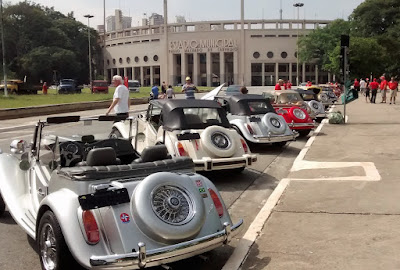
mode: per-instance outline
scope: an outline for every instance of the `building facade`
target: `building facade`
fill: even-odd
[[[313,20],[280,20],[276,21],[268,20],[247,20],[245,21],[219,21],[179,23],[130,28],[119,31],[107,32],[105,36],[104,60],[105,74],[109,81],[116,74],[139,80],[143,86],[155,84],[159,85],[163,80],[172,85],[177,85],[184,82],[186,76],[190,76],[195,84],[201,86],[214,86],[224,83],[258,86],[265,85],[274,85],[278,79],[291,80],[294,84],[298,73],[300,82],[309,81],[316,83],[325,83],[332,80],[330,74],[322,71],[320,67],[312,63],[304,63],[299,65],[299,70],[297,74],[297,41],[298,35],[306,35],[314,29],[325,26],[331,21]]]
[[[106,17],[106,28],[107,32],[118,31],[122,31],[120,30],[131,28],[132,26],[132,17],[123,16],[122,13],[122,11],[117,9],[116,11],[115,9],[115,15]]]

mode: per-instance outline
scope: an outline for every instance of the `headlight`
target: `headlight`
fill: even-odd
[[[293,110],[293,113],[296,118],[303,120],[306,118],[306,115],[301,109],[297,108]]]

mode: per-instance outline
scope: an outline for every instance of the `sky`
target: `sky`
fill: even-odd
[[[297,13],[292,4],[299,2],[304,3],[304,7],[300,9],[300,19],[325,19],[330,20],[338,18],[346,19],[352,12],[363,0],[254,0],[245,0],[245,19],[279,19],[280,15],[279,10],[282,2],[283,19],[293,19],[297,18]],[[218,20],[236,20],[240,19],[240,0],[168,0],[168,23],[174,23],[176,15],[184,15],[187,21]],[[103,23],[103,0],[31,0],[31,1],[45,6],[52,7],[65,14],[69,12],[73,11],[76,19],[86,24],[88,20],[82,16],[86,14],[94,15],[90,22],[92,28]],[[133,17],[132,26],[138,26],[144,16],[145,12],[149,16],[153,13],[163,14],[163,0],[105,0],[106,4],[106,16],[114,15],[114,9],[121,9],[124,16],[129,16]],[[15,4],[21,0],[5,0],[4,2]]]

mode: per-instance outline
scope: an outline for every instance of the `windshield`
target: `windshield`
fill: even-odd
[[[299,94],[295,93],[283,93],[278,96],[277,104],[281,104],[294,103],[301,101],[303,101],[303,100]]]
[[[39,138],[38,152],[39,160],[43,165],[49,169],[53,166],[50,165],[55,162],[62,167],[71,167],[75,166],[80,162],[85,161],[89,151],[96,148],[110,147],[115,148],[116,145],[112,138],[111,133],[114,122],[112,121],[107,121],[87,120],[78,122],[46,125],[42,128],[41,134]],[[129,125],[129,120],[125,120],[126,124]],[[118,156],[118,149],[114,149]]]
[[[137,82],[128,82],[128,86],[131,87],[139,87],[139,83]]]
[[[202,129],[212,125],[223,125],[218,109],[214,108],[184,108],[183,111],[185,120],[188,125],[188,129]]]
[[[108,83],[106,82],[93,82],[93,86],[102,87],[108,87]]]

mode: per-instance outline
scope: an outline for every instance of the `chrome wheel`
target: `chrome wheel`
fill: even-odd
[[[49,270],[53,270],[57,268],[57,254],[56,241],[54,231],[52,225],[48,223],[45,223],[43,228],[41,231],[40,240],[39,238],[40,256],[41,256],[44,268]]]
[[[192,201],[187,192],[183,189],[175,186],[166,185],[155,188],[152,194],[152,208],[157,217],[163,221],[169,224],[174,225],[182,225],[188,223],[194,216],[194,205]]]
[[[214,132],[216,133],[212,134],[211,139],[212,143],[217,147],[221,149],[226,149],[230,147],[230,141],[227,135],[221,132]]]
[[[279,120],[275,118],[271,118],[270,123],[271,121],[271,123],[274,127],[279,128],[281,127],[281,124]]]

